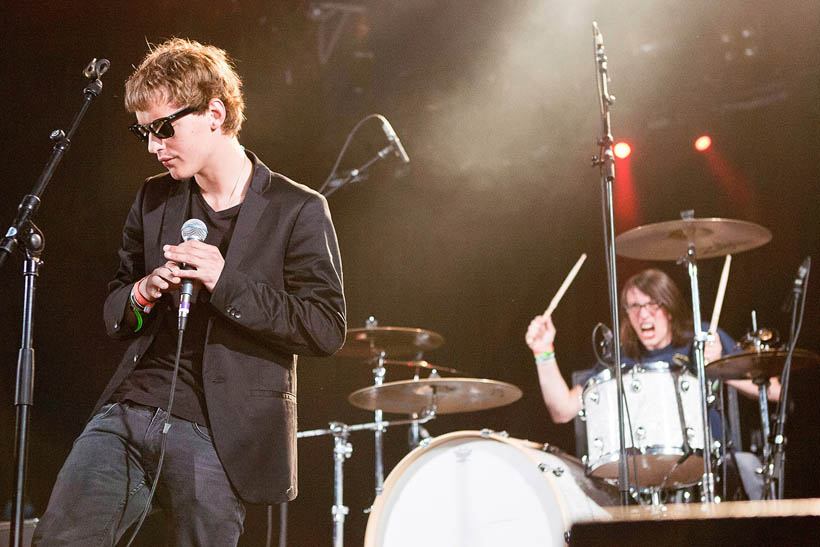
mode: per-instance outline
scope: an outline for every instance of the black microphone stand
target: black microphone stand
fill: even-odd
[[[777,411],[777,420],[775,426],[773,463],[770,469],[770,461],[763,462],[771,473],[764,473],[764,477],[774,478],[777,483],[776,499],[783,499],[784,494],[785,440],[784,432],[787,413],[788,391],[792,358],[802,325],[803,315],[805,310],[806,290],[811,264],[811,260],[809,256],[806,261],[807,268],[804,276],[796,281],[793,288],[794,297],[788,351],[781,376],[781,388]],[[764,495],[770,495],[771,489],[767,487],[764,491]],[[798,319],[798,306],[800,307]]]
[[[619,311],[615,257],[614,214],[612,186],[615,179],[614,155],[612,150],[613,140],[610,121],[610,107],[616,99],[609,94],[607,58],[604,51],[603,39],[597,24],[593,21],[593,29],[597,87],[599,95],[602,125],[602,137],[598,139],[599,155],[592,158],[592,166],[600,166],[600,178],[602,193],[602,209],[604,232],[604,242],[607,270],[611,320],[613,327],[613,357],[618,398],[618,416],[620,447],[619,462],[619,482],[620,504],[629,505],[629,475],[625,437],[624,407],[626,402],[623,386],[620,352]]]
[[[359,167],[346,172],[343,177],[335,177],[331,176],[328,180],[325,187],[321,193],[326,197],[328,197],[337,190],[348,183],[354,183],[362,181],[368,178],[366,171],[370,166],[379,160],[388,156],[394,148],[394,144],[390,144],[382,149],[373,157]]]
[[[22,244],[27,258],[24,264],[24,305],[22,323],[22,341],[18,356],[14,406],[16,410],[14,488],[12,501],[10,547],[21,547],[23,537],[24,495],[27,466],[29,417],[33,403],[35,362],[33,344],[33,313],[35,300],[36,280],[45,243],[44,235],[31,221],[40,204],[40,198],[63,156],[70,146],[72,138],[92,101],[101,93],[102,85],[100,78],[111,66],[107,59],[93,59],[82,74],[91,81],[84,89],[85,101],[73,121],[67,135],[61,130],[54,130],[49,137],[54,143],[52,155],[30,194],[25,195],[19,205],[16,217],[0,243],[0,269],[11,253]]]
[[[348,183],[354,183],[366,180],[368,176],[366,170],[377,161],[385,158],[392,152],[397,156],[402,156],[399,147],[395,141],[391,140],[390,144],[378,151],[378,153],[360,167],[347,171],[341,176],[337,176],[337,170],[344,155],[354,136],[360,127],[368,120],[374,118],[381,120],[383,124],[388,124],[387,120],[380,114],[369,114],[355,124],[355,125],[348,135],[343,145],[329,176],[318,190],[323,196],[328,197],[337,190]]]

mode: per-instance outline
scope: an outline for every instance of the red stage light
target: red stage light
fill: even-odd
[[[711,138],[707,135],[703,135],[696,139],[694,145],[695,149],[701,152],[705,151],[711,146],[712,142]]]
[[[631,148],[628,142],[620,141],[615,144],[613,148],[614,154],[617,158],[624,159],[628,157],[631,153]]]

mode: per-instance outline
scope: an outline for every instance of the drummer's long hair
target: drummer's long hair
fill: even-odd
[[[621,301],[620,336],[625,355],[639,362],[641,354],[644,348],[630,322],[626,308],[626,294],[630,288],[637,288],[659,304],[664,310],[669,318],[672,335],[672,343],[676,346],[684,346],[690,341],[692,329],[692,322],[686,303],[674,281],[665,272],[655,269],[648,269],[635,274],[627,280],[622,289],[620,297]]]

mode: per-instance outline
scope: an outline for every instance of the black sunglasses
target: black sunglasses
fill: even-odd
[[[188,106],[168,116],[156,119],[144,125],[136,123],[132,124],[128,129],[143,142],[148,141],[149,133],[160,139],[166,139],[174,136],[174,130],[172,122],[182,117],[195,111],[194,107]]]

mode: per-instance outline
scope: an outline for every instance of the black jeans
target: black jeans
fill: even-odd
[[[35,532],[34,546],[113,546],[136,521],[145,507],[158,462],[166,411],[125,402],[105,405],[91,420],[77,439],[57,479],[47,508]],[[233,489],[221,464],[207,428],[175,417],[167,434],[166,452],[153,504],[160,506],[166,514],[168,544],[181,546],[235,546],[243,529],[245,508]]]

